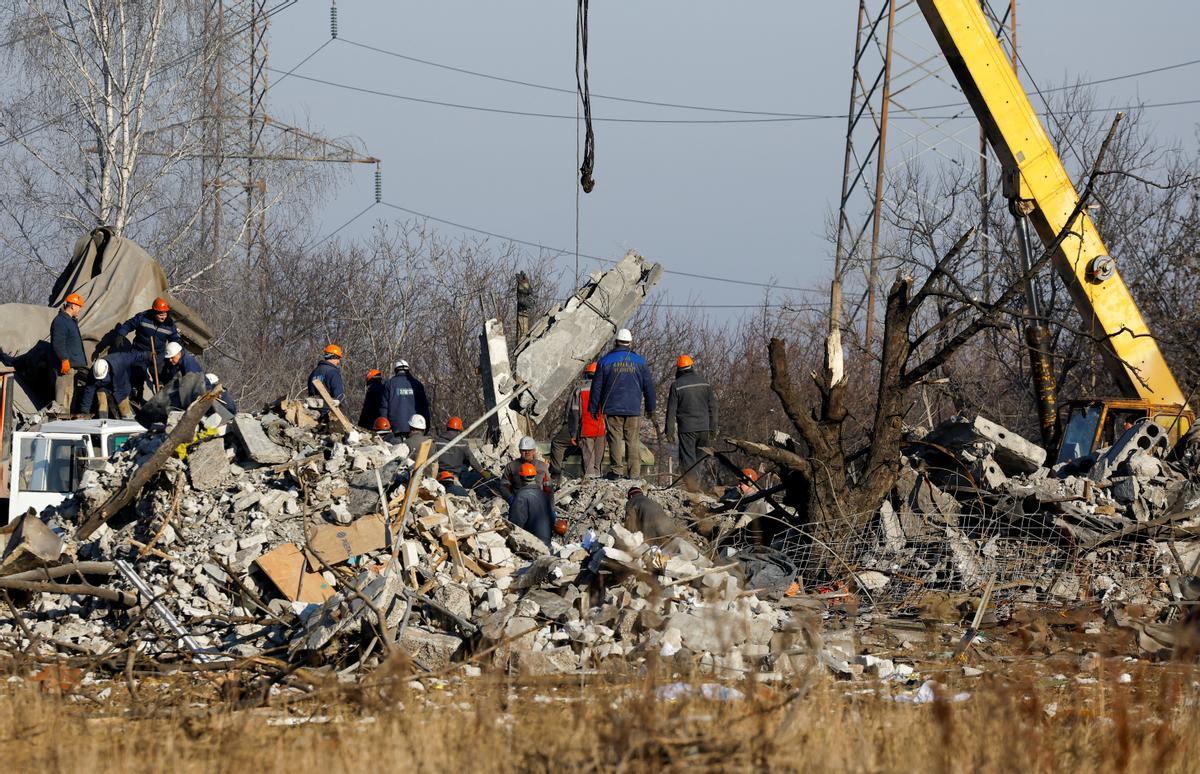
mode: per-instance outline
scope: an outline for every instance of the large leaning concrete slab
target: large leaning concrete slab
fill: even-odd
[[[556,399],[576,380],[585,366],[596,357],[644,301],[662,276],[663,268],[631,251],[610,270],[592,273],[587,282],[564,303],[553,308],[532,326],[529,334],[513,351],[511,372],[506,368],[510,360],[500,321],[489,320],[485,325],[482,369],[489,408],[508,398],[519,383],[528,383],[531,388],[518,399],[513,411],[502,411],[498,423],[499,448],[508,448],[523,434],[525,416],[534,426],[543,419]]]

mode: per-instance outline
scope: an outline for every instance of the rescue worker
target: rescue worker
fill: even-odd
[[[449,471],[465,486],[473,485],[481,479],[484,471],[465,439],[447,450],[438,460],[441,471]],[[460,417],[452,416],[447,422],[444,432],[435,444],[435,450],[439,451],[447,446],[451,440],[463,431],[464,426]]]
[[[717,430],[718,411],[715,393],[710,384],[694,370],[694,360],[685,353],[677,359],[676,377],[669,390],[664,431],[667,441],[672,443],[678,431],[678,451],[679,463],[685,487],[692,491],[698,491],[703,477],[699,462],[704,456],[700,448],[708,446]]]
[[[308,376],[308,396],[321,397],[319,393],[313,384],[314,381],[320,381],[332,399],[340,402],[344,400],[345,390],[340,368],[343,355],[343,349],[338,344],[329,344],[323,351],[321,360]]]
[[[223,405],[232,416],[237,413],[237,408],[236,403],[231,391],[224,389],[216,401]],[[219,377],[214,373],[209,372],[205,374],[206,389],[211,390],[217,386],[220,382]]]
[[[87,361],[84,351],[82,338],[77,320],[84,305],[84,299],[77,293],[71,293],[65,299],[62,307],[50,324],[50,340],[53,357],[53,371],[55,375],[55,394],[54,401],[48,412],[61,417],[70,417],[73,406],[76,372],[87,368]]]
[[[663,507],[645,494],[641,487],[635,486],[628,491],[625,512],[624,528],[632,532],[641,532],[646,543],[663,544],[673,537],[686,537],[688,533],[687,527],[680,521],[667,513]]]
[[[525,530],[539,538],[549,547],[554,523],[554,516],[549,496],[538,483],[541,472],[532,462],[521,462],[518,471],[517,487],[510,502],[508,519],[512,524]]]
[[[616,333],[614,349],[598,361],[597,370],[589,397],[588,412],[597,416],[603,414],[606,428],[606,440],[611,460],[610,477],[640,478],[641,452],[639,436],[640,422],[644,409],[647,416],[654,413],[656,405],[653,379],[646,361],[631,350],[632,336],[628,329],[621,329]]]
[[[82,397],[82,407],[89,412],[94,398],[99,402],[99,415],[108,416],[115,410],[121,419],[134,419],[134,412],[130,400],[132,394],[133,374],[149,365],[151,358],[150,352],[140,351],[111,352],[95,362],[92,368],[92,380],[87,386]],[[115,405],[109,405],[109,396]]]
[[[409,429],[407,433],[397,433],[407,445],[409,450],[408,455],[409,459],[415,460],[421,446],[428,438],[426,433],[427,427],[425,417],[418,414],[410,417],[408,423]],[[396,429],[393,425],[393,433]]]
[[[381,439],[388,443],[396,443],[397,440],[393,434],[390,423],[387,418],[382,416],[376,418],[373,423],[372,429]]]
[[[552,475],[556,483],[561,477],[565,458],[571,447],[577,447],[582,460],[583,475],[587,477],[600,476],[603,452],[604,420],[588,411],[588,403],[592,387],[592,381],[598,365],[594,362],[588,365],[568,400],[566,413],[563,425],[552,440],[550,466]]]
[[[737,484],[727,489],[720,498],[721,502],[729,504],[733,510],[754,515],[753,519],[746,525],[747,535],[751,542],[757,544],[769,543],[770,537],[778,530],[764,518],[772,513],[773,509],[764,498],[743,505],[742,501],[758,493],[755,483],[759,477],[757,471],[751,468],[741,469],[741,475]]]
[[[358,426],[368,429],[373,427],[375,419],[380,416],[380,408],[385,390],[384,382],[381,372],[376,369],[370,369],[366,376],[366,387],[358,422]]]
[[[421,382],[411,375],[408,361],[398,360],[395,364],[393,376],[386,382],[383,396],[379,410],[379,415],[388,417],[394,432],[401,434],[409,432],[410,417],[420,415],[428,422],[430,415],[430,409],[425,390]]]
[[[134,350],[154,354],[154,360],[151,365],[139,369],[133,376],[132,388],[138,399],[142,400],[144,383],[154,370],[161,371],[165,362],[165,352],[168,342],[182,343],[176,324],[170,313],[170,307],[165,299],[158,297],[153,300],[151,308],[138,313],[128,320],[120,324],[115,330],[118,336],[125,337],[130,333],[134,334],[132,344]],[[158,387],[166,381],[159,372]]]
[[[521,469],[524,464],[534,465],[540,485],[548,491],[550,487],[550,479],[549,468],[546,462],[537,456],[537,443],[532,437],[526,436],[521,438],[518,445],[519,457],[507,463],[501,474],[500,487],[502,497],[507,501],[511,502],[516,490],[520,487]]]
[[[447,494],[457,496],[467,497],[469,493],[467,489],[463,487],[454,473],[449,470],[442,470],[438,475],[437,480],[441,483]]]
[[[171,341],[165,345],[165,363],[160,373],[161,384],[166,384],[176,377],[188,373],[204,373],[204,369],[196,358],[184,350],[180,343]]]

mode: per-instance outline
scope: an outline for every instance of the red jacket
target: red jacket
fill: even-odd
[[[580,394],[581,400],[581,428],[580,437],[590,438],[603,436],[605,433],[605,424],[603,415],[593,415],[587,409],[590,393],[590,389],[583,389]]]

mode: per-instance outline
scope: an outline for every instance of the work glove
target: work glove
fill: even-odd
[[[65,375],[69,374],[71,370],[71,365],[69,359],[62,359],[60,365],[60,374]]]

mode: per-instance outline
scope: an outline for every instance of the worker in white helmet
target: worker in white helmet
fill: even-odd
[[[613,349],[598,361],[589,396],[588,410],[593,416],[604,416],[607,444],[611,460],[610,478],[625,477],[636,479],[640,477],[640,422],[643,415],[652,416],[656,406],[655,385],[647,363],[641,356],[632,351],[632,333],[623,328],[617,331]]]
[[[537,442],[531,436],[523,436],[518,443],[519,457],[506,464],[501,474],[500,485],[501,495],[510,503],[516,490],[522,486],[521,465],[525,463],[533,464],[537,469],[538,473],[537,480],[545,491],[549,492],[551,488],[549,466],[545,460],[539,457]]]

